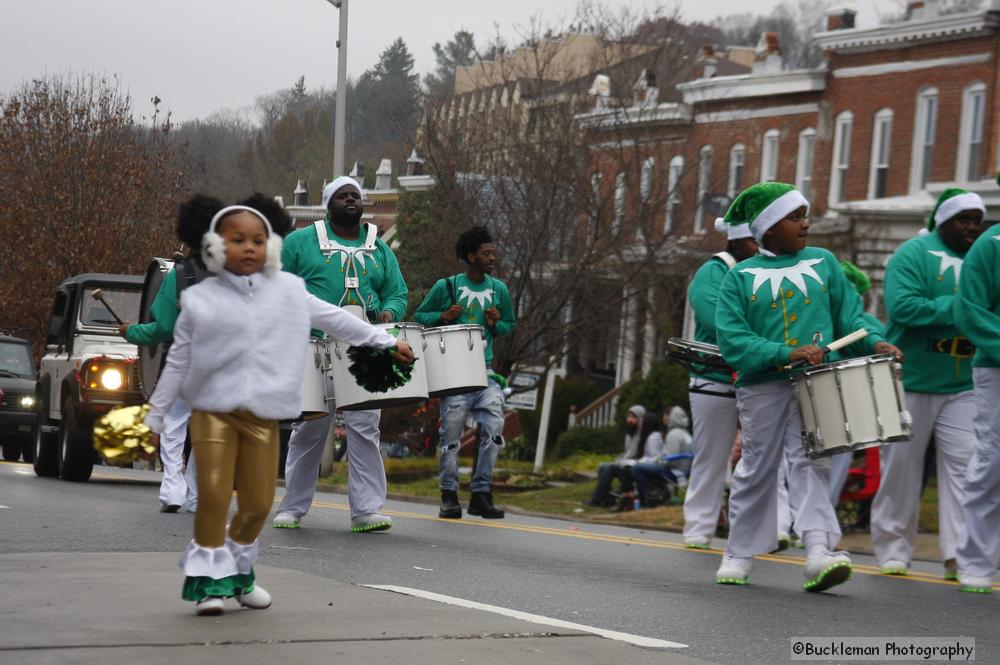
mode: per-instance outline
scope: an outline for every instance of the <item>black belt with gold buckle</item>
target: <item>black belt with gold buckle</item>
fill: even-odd
[[[972,358],[975,352],[975,346],[965,337],[960,336],[952,338],[927,339],[927,350],[936,353],[945,353],[953,357],[963,359]]]

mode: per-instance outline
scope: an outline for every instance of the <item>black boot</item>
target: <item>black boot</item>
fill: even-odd
[[[457,492],[449,490],[441,490],[441,505],[439,511],[439,518],[452,519],[461,519],[462,515],[462,508],[459,502]]]
[[[470,501],[468,509],[468,514],[480,516],[486,519],[501,519],[505,517],[504,511],[494,506],[491,492],[473,492]]]

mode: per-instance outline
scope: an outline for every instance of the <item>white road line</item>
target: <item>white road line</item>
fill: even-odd
[[[10,507],[5,505],[0,505],[0,509],[10,509]]]
[[[584,625],[520,611],[444,595],[422,590],[392,585],[361,585],[368,588],[393,592],[451,605],[493,613],[524,621],[592,634],[613,640],[626,642],[637,646],[649,648],[688,648],[686,644],[636,635]]]

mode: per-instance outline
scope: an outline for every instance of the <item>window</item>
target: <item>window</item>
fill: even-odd
[[[938,92],[936,88],[924,88],[918,93],[914,129],[914,134],[910,183],[910,192],[914,193],[924,189],[930,180],[938,112]]]
[[[589,225],[589,235],[592,242],[597,236],[601,204],[601,194],[602,176],[599,172],[591,175],[591,195]]]
[[[625,172],[620,172],[616,177],[614,191],[614,210],[612,231],[616,235],[621,232],[625,211],[625,199],[626,191]]]
[[[734,144],[730,151],[729,174],[727,194],[732,200],[742,191],[743,179],[743,174],[745,162],[745,146],[742,144]]]
[[[700,151],[699,158],[698,189],[696,210],[693,229],[696,233],[705,233],[704,218],[704,200],[709,190],[713,158],[713,150],[711,146],[703,146]]]
[[[799,133],[798,151],[796,165],[796,178],[795,185],[808,200],[811,195],[811,189],[816,131],[814,128],[807,128]]]
[[[762,151],[761,175],[760,182],[769,182],[777,180],[778,162],[779,130],[773,129],[766,132],[764,135]]]
[[[984,116],[986,97],[986,85],[980,82],[976,82],[967,86],[963,92],[961,123],[959,140],[958,161],[956,173],[958,181],[972,181],[981,179],[983,175],[982,167]]]
[[[654,157],[647,157],[642,164],[640,180],[640,195],[643,203],[647,203],[652,192],[655,161]]]
[[[886,197],[886,184],[890,160],[893,113],[891,109],[886,108],[877,112],[874,119],[871,160],[869,180],[868,199],[874,199]]]
[[[664,229],[664,233],[667,234],[672,230],[677,210],[680,204],[680,181],[683,174],[684,166],[684,160],[682,156],[678,155],[671,159],[669,164],[668,179],[668,195],[666,209],[666,217]]]
[[[852,112],[844,111],[836,117],[835,127],[832,164],[831,169],[830,188],[828,198],[831,206],[846,200],[846,184],[850,160],[851,139],[853,120]]]

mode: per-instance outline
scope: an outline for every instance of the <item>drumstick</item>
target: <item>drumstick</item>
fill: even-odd
[[[860,329],[836,340],[821,348],[824,355],[855,343],[867,337],[869,333],[866,329]],[[801,359],[784,366],[786,370],[795,369],[805,365],[807,361],[805,359]]]
[[[108,302],[104,298],[103,293],[101,289],[95,289],[90,296],[104,305],[115,320],[120,325],[124,325],[125,323],[114,311]]]

